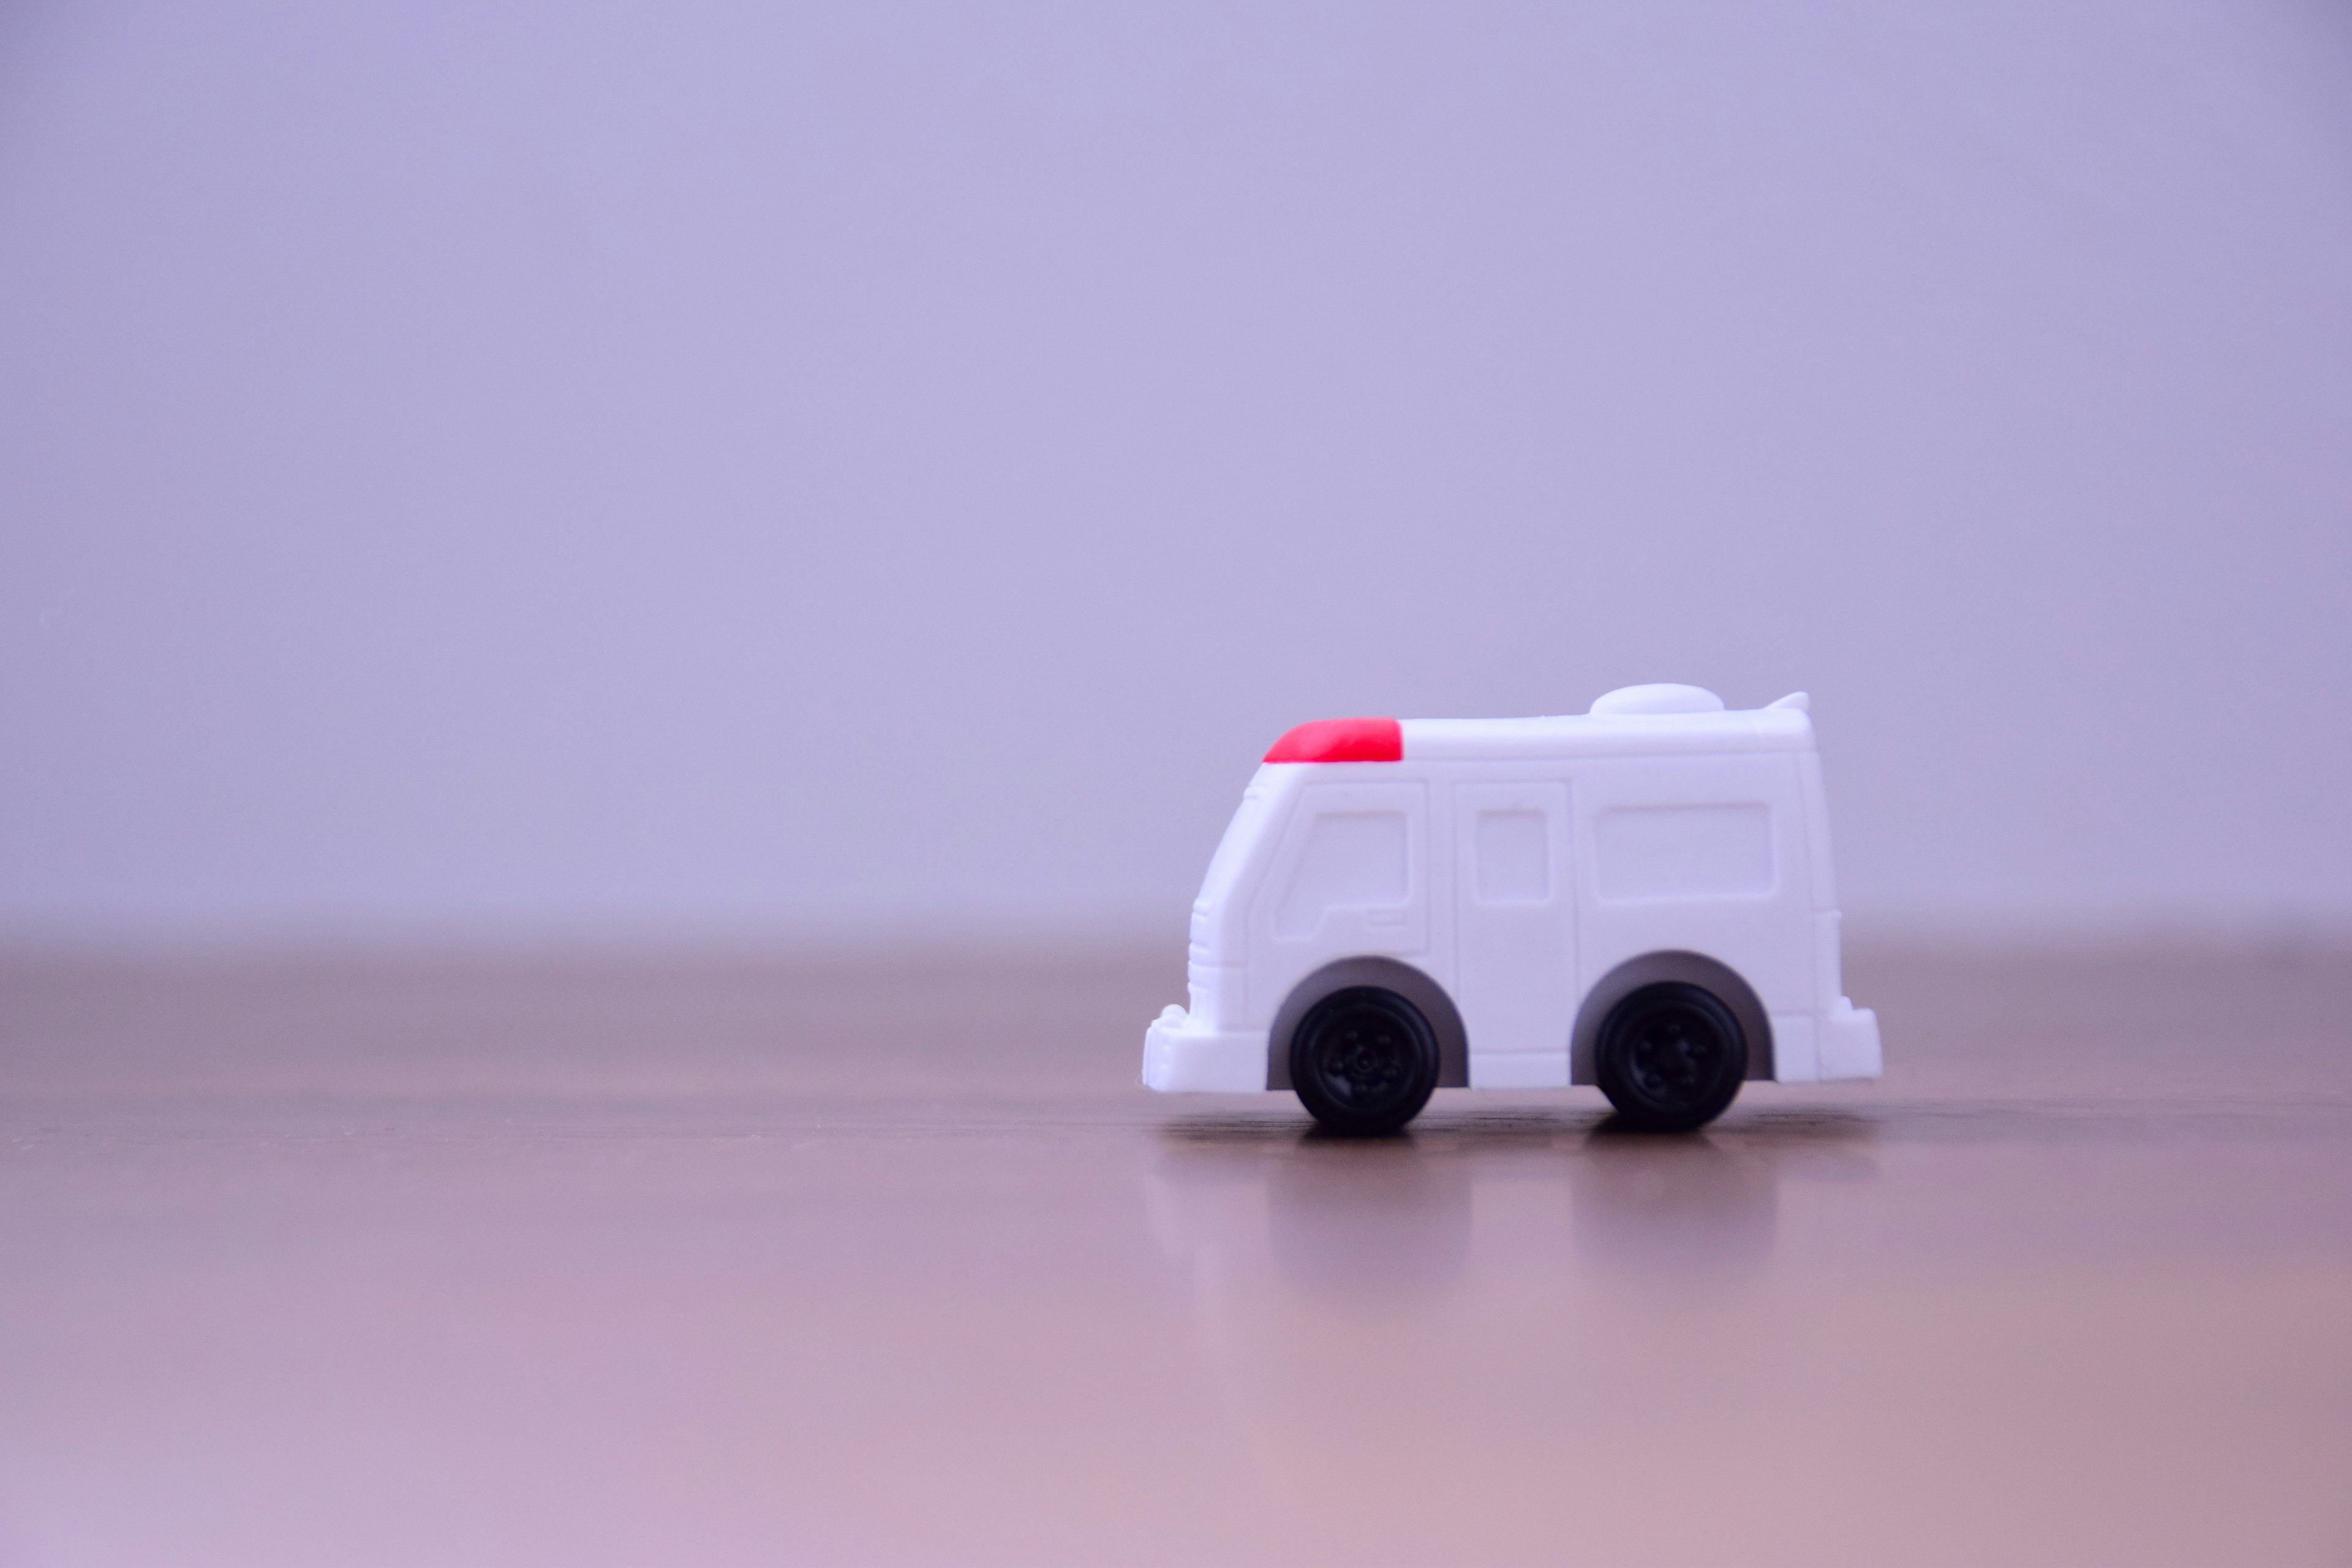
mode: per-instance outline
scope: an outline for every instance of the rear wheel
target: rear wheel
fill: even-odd
[[[1669,981],[1643,987],[1622,999],[1603,1021],[1597,1044],[1596,1079],[1625,1124],[1641,1130],[1666,1131],[1690,1131],[1714,1120],[1731,1103],[1748,1069],[1747,1043],[1738,1019],[1716,995],[1696,984]]]
[[[1380,987],[1360,986],[1338,991],[1309,1008],[1292,1036],[1289,1061],[1292,1085],[1304,1105],[1325,1128],[1356,1136],[1386,1133],[1402,1128],[1423,1109],[1435,1088],[1441,1067],[1436,1036],[1422,1013],[1402,996]]]

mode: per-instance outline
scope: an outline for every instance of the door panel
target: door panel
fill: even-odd
[[[1487,1077],[1499,1083],[1565,1082],[1576,985],[1574,927],[1576,901],[1568,786],[1560,782],[1458,783],[1454,787],[1456,921],[1455,994],[1468,1036],[1473,1085],[1481,1082],[1480,1058],[1490,1058]]]
[[[1251,908],[1250,1017],[1270,1019],[1299,979],[1337,958],[1373,955],[1420,959],[1431,944],[1428,786],[1420,781],[1321,784],[1304,789]]]

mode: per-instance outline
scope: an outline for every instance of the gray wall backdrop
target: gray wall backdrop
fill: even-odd
[[[1852,919],[1893,930],[2337,929],[2351,918],[2352,10],[2315,4],[1125,5],[58,3],[0,7],[0,927],[18,940],[309,934],[1139,931],[1172,941],[1229,805],[1271,737],[1306,717],[1574,711],[1616,683],[1690,679],[1747,705],[1810,688],[1824,742]]]

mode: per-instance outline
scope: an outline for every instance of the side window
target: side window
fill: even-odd
[[[1533,904],[1546,902],[1551,896],[1547,816],[1540,810],[1510,808],[1478,811],[1474,832],[1476,898],[1486,904]]]
[[[1765,895],[1778,884],[1769,808],[1763,803],[1610,808],[1601,812],[1595,820],[1597,891],[1603,900],[1625,900]]]
[[[1338,909],[1379,909],[1405,906],[1410,897],[1408,824],[1403,811],[1326,811],[1316,816],[1276,913],[1275,935],[1287,941],[1313,935],[1328,911]]]

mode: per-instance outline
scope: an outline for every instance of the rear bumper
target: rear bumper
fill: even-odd
[[[1874,1010],[1854,1008],[1849,1001],[1841,997],[1832,1010],[1820,1016],[1818,1036],[1820,1075],[1822,1080],[1875,1079],[1882,1075],[1882,1055],[1878,1025]]]
[[[1216,1031],[1192,1016],[1183,1008],[1171,1005],[1146,1029],[1141,1082],[1148,1088],[1162,1092],[1262,1092],[1267,1089],[1266,1039],[1264,1031]]]

